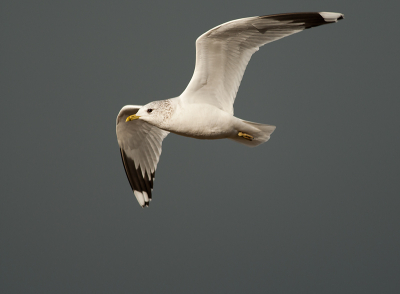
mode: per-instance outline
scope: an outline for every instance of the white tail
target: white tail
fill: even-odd
[[[259,145],[269,140],[270,139],[270,135],[273,133],[276,128],[276,126],[264,124],[257,123],[243,120],[241,120],[242,124],[239,127],[241,132],[243,132],[253,136],[253,140],[251,141],[238,136],[234,138],[229,138],[239,143],[246,145],[250,147],[254,147]]]

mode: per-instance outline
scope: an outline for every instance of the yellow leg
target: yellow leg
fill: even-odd
[[[243,137],[243,138],[248,140],[251,141],[252,141],[254,137],[248,134],[241,132],[239,132],[238,135],[239,137]]]

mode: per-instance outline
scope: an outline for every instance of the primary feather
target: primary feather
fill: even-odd
[[[148,206],[152,196],[154,176],[161,152],[162,140],[171,132],[181,135],[202,139],[215,139],[228,138],[251,147],[264,143],[270,138],[271,133],[275,130],[275,126],[260,124],[242,120],[233,116],[233,104],[246,67],[252,55],[263,45],[313,27],[336,22],[343,18],[343,14],[327,12],[308,12],[306,13],[291,13],[243,18],[222,24],[208,31],[199,37],[196,42],[196,64],[193,76],[184,92],[176,98],[152,102],[144,106],[130,105],[123,107],[117,117],[117,136],[123,163],[131,187],[139,203],[143,207]],[[249,140],[237,135],[238,131],[254,135],[253,139]],[[135,114],[139,114],[134,122],[127,122],[126,118]]]

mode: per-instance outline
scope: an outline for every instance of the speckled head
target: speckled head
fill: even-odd
[[[171,99],[166,100],[154,101],[142,106],[136,114],[136,117],[149,123],[153,125],[161,128],[167,124],[173,113],[174,109]]]

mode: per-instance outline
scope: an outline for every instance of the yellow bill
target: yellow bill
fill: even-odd
[[[136,114],[134,115],[128,116],[126,120],[126,122],[134,120],[139,119],[140,116],[137,116]]]

